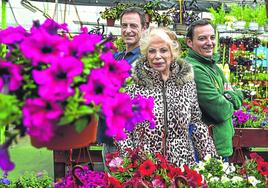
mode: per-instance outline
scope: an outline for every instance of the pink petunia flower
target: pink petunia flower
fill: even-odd
[[[38,90],[38,94],[43,98],[50,101],[61,101],[72,95],[73,95],[74,91],[71,87],[71,83],[72,83],[75,76],[77,76],[82,73],[83,69],[83,63],[80,61],[72,57],[67,57],[63,58],[58,58],[57,61],[53,62],[51,66],[48,68],[44,70],[40,71],[34,70],[33,73],[33,77],[37,84],[41,85],[40,86]]]
[[[109,136],[114,137],[118,140],[125,139],[126,135],[123,130],[128,120],[132,117],[133,117],[132,104],[130,96],[124,93],[119,93],[114,97],[109,100],[106,100],[104,104],[102,109],[104,114],[106,118],[107,127],[108,129],[106,133]]]
[[[114,96],[118,89],[110,82],[110,78],[104,73],[107,73],[102,70],[104,69],[94,69],[96,70],[92,70],[91,74],[89,75],[87,84],[81,85],[80,89],[83,94],[84,92],[84,95],[85,103],[88,104],[93,101],[96,105],[97,105],[104,102],[109,98],[113,96]]]
[[[40,98],[35,98],[37,99],[27,99],[24,105],[22,110],[23,114],[23,123],[24,125],[27,129],[28,134],[32,136],[37,138],[42,141],[47,141],[51,139],[54,135],[54,125],[58,122],[59,118],[63,113],[63,111],[60,105],[56,103],[48,102]]]
[[[131,66],[124,60],[116,61],[114,58],[112,53],[111,52],[107,52],[102,54],[101,53],[100,59],[104,61],[104,69],[108,72],[107,74],[110,79],[111,77],[111,81],[120,88],[124,82],[126,78],[128,78],[130,74]]]
[[[67,52],[68,47],[67,44],[68,44],[66,40],[58,35],[51,35],[45,31],[43,30],[36,30],[36,32],[33,32],[32,35],[24,39],[20,46],[22,54],[27,58],[31,59],[33,65],[36,65],[41,62],[47,63],[51,63],[60,57],[64,56]]]
[[[2,43],[7,45],[16,44],[14,43],[19,43],[24,39],[27,34],[26,30],[21,26],[17,26],[19,27],[8,27],[8,28],[4,30],[0,30],[0,43]]]

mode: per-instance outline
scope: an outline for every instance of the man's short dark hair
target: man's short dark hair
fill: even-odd
[[[131,13],[137,13],[139,15],[141,23],[142,28],[143,27],[145,26],[145,21],[146,23],[145,18],[145,13],[143,9],[138,7],[130,7],[126,9],[121,13],[120,18],[120,25],[122,22],[122,18],[124,14]]]
[[[188,27],[186,35],[186,38],[188,38],[192,40],[193,38],[194,31],[195,27],[201,26],[210,25],[214,28],[215,27],[211,24],[210,20],[206,19],[201,19],[196,21],[195,21]]]

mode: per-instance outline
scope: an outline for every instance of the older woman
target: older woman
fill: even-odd
[[[125,90],[132,96],[140,95],[154,98],[154,114],[156,118],[156,127],[153,129],[149,129],[146,123],[139,124],[133,132],[129,134],[127,140],[119,142],[119,146],[122,152],[126,148],[135,148],[138,146],[143,146],[143,151],[151,153],[160,152],[167,157],[168,161],[179,166],[186,164],[190,166],[195,165],[194,150],[194,146],[197,151],[201,159],[207,154],[216,155],[216,151],[212,140],[208,133],[208,129],[206,125],[201,122],[201,114],[198,103],[192,68],[190,65],[178,59],[179,51],[179,45],[176,41],[176,36],[169,30],[162,28],[153,28],[148,31],[141,41],[141,52],[145,57],[139,60],[134,67],[132,75],[134,83]],[[193,132],[193,143],[189,137],[188,128],[191,123],[195,124],[195,129]]]

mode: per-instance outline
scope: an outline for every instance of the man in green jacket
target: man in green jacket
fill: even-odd
[[[202,118],[205,123],[212,128],[212,133],[214,141],[218,154],[226,160],[232,155],[233,151],[232,142],[232,138],[234,134],[234,130],[232,122],[232,118],[233,112],[241,106],[243,98],[242,92],[231,87],[220,68],[216,64],[216,59],[213,53],[215,45],[215,30],[209,21],[203,19],[192,23],[188,28],[186,37],[187,45],[189,48],[189,52],[186,61],[191,64],[192,64],[194,71],[199,103],[202,113]]]

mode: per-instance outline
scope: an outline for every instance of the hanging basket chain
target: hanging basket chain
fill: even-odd
[[[80,24],[80,28],[84,27],[83,26],[83,24],[81,20],[76,6],[75,1],[76,0],[71,0],[72,4],[74,7],[76,14],[77,17]]]

